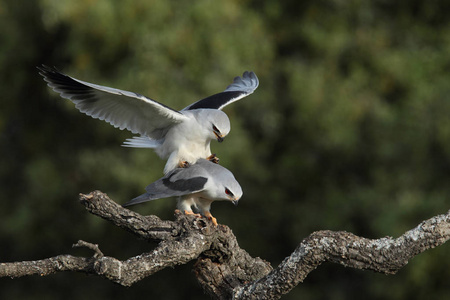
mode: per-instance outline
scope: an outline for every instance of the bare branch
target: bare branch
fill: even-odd
[[[83,271],[89,269],[90,265],[90,259],[68,255],[60,255],[58,256],[36,261],[28,261],[8,263],[0,263],[0,277],[6,277],[15,278],[30,275],[36,275],[45,276],[63,271]]]
[[[312,234],[301,242],[294,252],[281,263],[278,267],[265,277],[241,287],[235,289],[234,299],[277,299],[288,292],[299,283],[303,282],[307,275],[321,264],[327,261],[358,269],[367,269],[386,274],[394,274],[400,269],[407,264],[409,260],[418,254],[442,244],[450,239],[450,210],[446,214],[437,216],[425,221],[396,239],[389,237],[373,240],[359,237],[351,233],[345,232],[320,231]]]
[[[177,265],[184,264],[196,258],[202,252],[210,246],[205,242],[202,247],[198,247],[195,239],[186,238],[181,241],[162,242],[158,247],[151,252],[133,257],[125,261],[121,261],[111,257],[103,256],[97,246],[83,241],[77,243],[77,245],[94,248],[95,254],[92,258],[75,257],[70,255],[61,255],[43,260],[5,263],[0,263],[0,277],[8,277],[15,278],[30,275],[36,275],[45,276],[53,274],[57,272],[68,271],[80,272],[102,276],[107,279],[124,286],[130,286],[134,283],[167,267],[172,267]]]
[[[347,232],[318,231],[303,240],[294,252],[275,269],[267,262],[259,258],[253,258],[245,250],[241,249],[231,229],[224,225],[214,226],[208,220],[175,212],[175,221],[164,221],[155,216],[144,216],[124,208],[111,200],[103,193],[96,191],[86,195],[80,195],[80,201],[89,212],[101,217],[124,229],[129,231],[144,239],[160,241],[158,245],[153,251],[122,261],[103,255],[98,245],[80,241],[73,246],[86,247],[94,251],[93,257],[88,258],[63,255],[36,261],[5,263],[0,263],[0,277],[18,277],[37,274],[43,276],[62,271],[74,271],[97,275],[124,286],[128,286],[167,267],[171,267],[195,260],[194,269],[195,275],[206,292],[214,299],[277,299],[304,280],[308,274],[324,262],[328,261],[359,269],[367,269],[386,274],[393,274],[408,263],[409,259],[426,250],[443,244],[450,239],[450,211],[443,215],[437,216],[423,222],[418,226],[395,239],[389,237],[373,240],[363,238]]]
[[[77,243],[72,245],[73,248],[78,247],[85,247],[94,251],[95,252],[94,257],[96,258],[100,258],[104,256],[104,255],[100,249],[99,248],[98,244],[94,244],[79,240]]]
[[[86,195],[80,193],[80,201],[89,212],[105,219],[117,226],[135,234],[145,239],[158,240],[164,240],[176,237],[180,234],[181,229],[177,223],[172,221],[162,221],[159,217],[152,215],[146,217],[125,208],[111,200],[107,195],[99,191],[94,191]]]

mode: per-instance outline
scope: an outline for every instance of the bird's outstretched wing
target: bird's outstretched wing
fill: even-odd
[[[218,93],[198,101],[190,105],[182,110],[205,109],[222,109],[229,104],[249,95],[258,87],[259,81],[255,73],[251,72],[245,71],[242,77],[235,77],[233,83],[227,87],[225,91]]]
[[[157,199],[186,195],[202,191],[203,190],[208,179],[204,174],[196,174],[197,169],[194,165],[187,168],[178,168],[168,173],[167,175],[151,184],[146,187],[146,193],[131,200],[123,205],[125,207]]]
[[[98,85],[82,81],[63,74],[54,68],[43,65],[42,67],[38,67],[40,73],[48,84],[54,91],[59,93],[62,97],[71,100],[80,111],[96,119],[104,120],[117,128],[123,129],[127,129],[133,133],[148,136],[154,139],[158,139],[162,138],[170,127],[187,119],[183,114],[147,97],[136,93]]]

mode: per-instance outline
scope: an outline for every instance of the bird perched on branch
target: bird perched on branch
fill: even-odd
[[[210,210],[211,202],[219,200],[227,200],[236,205],[243,194],[242,189],[232,173],[224,167],[204,159],[200,159],[195,163],[186,168],[177,168],[169,172],[165,176],[146,187],[146,193],[131,200],[123,205],[125,207],[161,198],[179,197],[177,208],[186,214],[192,214],[199,213],[211,220],[217,226],[217,220],[211,215]]]
[[[160,157],[167,160],[164,170],[165,174],[177,167],[192,164],[200,158],[205,158],[217,162],[217,158],[211,154],[210,141],[216,139],[221,143],[230,130],[230,122],[227,115],[221,110],[227,105],[249,95],[258,87],[259,83],[257,76],[252,72],[244,72],[242,77],[235,77],[233,83],[222,92],[200,100],[186,107],[180,111],[175,110],[140,94],[85,82],[66,75],[53,68],[44,65],[39,67],[40,73],[51,88],[63,97],[73,102],[78,110],[94,118],[103,120],[122,130],[126,129],[140,135],[127,140],[123,146],[142,148],[153,148]]]

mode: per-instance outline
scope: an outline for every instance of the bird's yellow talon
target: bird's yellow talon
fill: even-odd
[[[206,158],[208,160],[212,162],[218,164],[219,162],[219,158],[215,155],[217,154],[212,154]]]
[[[190,165],[190,163],[186,161],[180,161],[178,165],[180,168],[188,168]]]
[[[208,211],[204,213],[205,217],[212,221],[212,223],[215,225],[213,226],[217,226],[218,225],[217,220],[216,218],[212,216],[212,214]]]
[[[197,214],[192,211],[184,210],[184,214],[188,215],[192,215],[199,218],[202,216],[199,214]]]

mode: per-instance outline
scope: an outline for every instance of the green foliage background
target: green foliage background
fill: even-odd
[[[260,86],[253,95],[226,108],[232,123],[232,131],[224,143],[211,145],[223,164],[233,172],[244,188],[244,196],[237,209],[226,203],[214,203],[212,212],[220,222],[232,228],[242,247],[276,265],[295,248],[302,239],[317,229],[344,230],[368,237],[398,236],[424,219],[448,211],[450,200],[450,36],[449,1],[348,1],[332,0],[310,1],[247,1],[77,0],[0,0],[0,196],[0,261],[34,260],[61,254],[90,255],[90,251],[70,248],[79,239],[98,243],[105,254],[123,259],[150,250],[154,245],[140,241],[105,221],[88,214],[77,202],[78,194],[100,189],[121,204],[142,193],[146,185],[160,177],[164,163],[150,150],[121,148],[123,140],[133,135],[79,113],[72,104],[47,88],[35,67],[43,63],[55,66],[76,78],[140,93],[179,109],[194,101],[222,90],[245,70],[254,70],[260,79]],[[450,294],[450,244],[417,256],[394,277],[327,264],[318,269],[283,299],[442,299]],[[120,287],[97,277],[65,273],[43,278],[0,279],[0,299],[77,299],[87,297],[101,299],[206,299],[187,265],[163,271],[129,288]],[[134,208],[141,213],[172,219],[175,200],[159,200]]]

